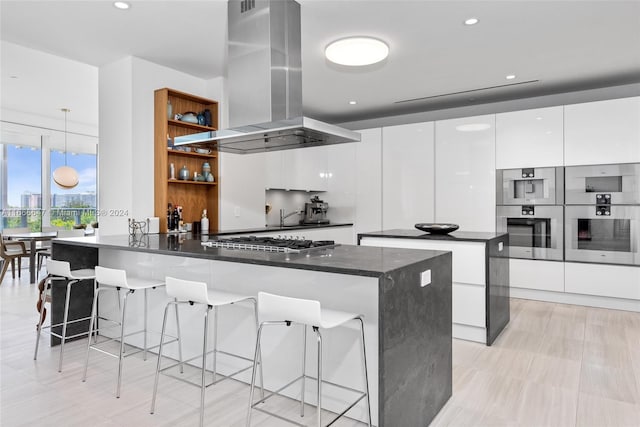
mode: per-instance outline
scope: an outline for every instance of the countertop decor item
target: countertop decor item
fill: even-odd
[[[456,230],[460,227],[456,224],[442,223],[419,223],[415,224],[415,228],[419,230],[433,234],[447,234]]]
[[[64,121],[65,126],[64,133],[64,139],[65,143],[64,146],[65,162],[64,166],[59,167],[53,171],[53,179],[56,184],[59,187],[63,189],[71,189],[77,186],[79,179],[77,171],[73,168],[67,165],[67,113],[71,111],[67,107],[60,110],[63,111],[65,116]]]

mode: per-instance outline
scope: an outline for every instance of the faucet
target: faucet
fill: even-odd
[[[280,227],[284,227],[284,220],[289,217],[294,215],[298,214],[298,215],[302,213],[302,210],[297,210],[285,215],[285,211],[284,209],[280,209]]]

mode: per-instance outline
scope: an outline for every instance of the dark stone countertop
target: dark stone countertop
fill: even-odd
[[[279,226],[267,226],[260,228],[249,229],[227,230],[208,234],[213,235],[219,236],[241,234],[247,234],[269,232],[280,231],[284,232],[291,231],[310,230],[335,227],[353,226],[353,223],[330,223],[328,224],[316,224],[294,225],[281,227]]]
[[[363,233],[358,234],[358,241],[363,237],[392,238],[402,238],[415,239],[432,240],[455,241],[482,242],[489,242],[495,239],[499,239],[505,237],[508,233],[484,232],[475,232],[457,231],[447,234],[431,234],[415,229],[394,229]]]
[[[349,245],[338,245],[334,247],[314,249],[297,253],[275,253],[245,250],[213,248],[202,246],[200,239],[192,239],[190,235],[174,235],[160,234],[132,237],[128,235],[101,236],[55,239],[53,245],[60,244],[171,255],[234,262],[274,266],[361,276],[381,277],[391,272],[409,267],[448,253],[443,251],[368,247]]]

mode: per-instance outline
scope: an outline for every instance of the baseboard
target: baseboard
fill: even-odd
[[[607,297],[559,292],[548,291],[520,288],[510,287],[510,297],[517,298],[544,301],[565,304],[580,305],[584,306],[640,312],[640,301],[636,300]]]

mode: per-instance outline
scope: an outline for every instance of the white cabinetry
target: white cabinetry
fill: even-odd
[[[547,291],[564,292],[564,263],[560,262],[536,260],[516,259],[509,259],[510,281],[511,288],[519,288],[540,290]]]
[[[564,164],[563,151],[563,106],[551,107],[496,114],[496,169],[502,169],[561,166]]]
[[[565,265],[565,291],[571,293],[638,300],[640,299],[640,267],[626,266],[618,266],[598,264],[574,263],[567,262]],[[640,311],[640,300],[637,304],[637,311]]]
[[[383,127],[382,132],[382,229],[405,228],[413,228],[414,223],[427,222],[432,222],[434,218],[434,141],[433,122],[426,122],[399,126]]]
[[[565,106],[565,165],[581,165],[640,162],[640,97],[626,98],[570,105]]]
[[[382,128],[374,128],[360,131],[362,140],[356,144],[356,194],[355,198],[356,208],[354,222],[354,242],[358,233],[382,230]]]
[[[436,159],[435,168],[436,172],[435,181],[435,218],[437,222],[455,223],[460,225],[460,230],[469,231],[491,232],[495,230],[495,115],[486,115],[466,118],[438,121],[435,126],[435,153]]]
[[[327,147],[310,147],[265,153],[266,163],[265,188],[272,189],[298,190],[311,191],[327,191]]]

